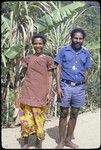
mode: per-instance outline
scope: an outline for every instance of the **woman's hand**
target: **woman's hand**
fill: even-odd
[[[58,86],[57,93],[57,97],[59,100],[60,102],[60,100],[64,95],[62,89],[59,87]]]
[[[51,95],[50,92],[47,96],[47,104],[50,103],[51,99]]]

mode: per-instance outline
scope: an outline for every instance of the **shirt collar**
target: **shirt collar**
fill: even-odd
[[[68,45],[63,48],[67,51],[74,51],[72,47],[71,48],[71,44]],[[77,53],[85,52],[84,48],[82,46],[81,48]],[[76,51],[75,50],[75,52],[76,52]]]

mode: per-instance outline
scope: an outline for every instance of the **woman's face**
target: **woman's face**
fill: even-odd
[[[39,38],[35,38],[33,42],[33,47],[35,51],[36,54],[40,54],[43,53],[44,43],[43,44],[43,39]]]

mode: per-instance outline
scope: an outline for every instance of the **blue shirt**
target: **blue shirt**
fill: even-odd
[[[61,72],[61,79],[64,79],[69,80],[75,82],[80,82],[84,81],[84,72],[89,69],[90,69],[92,65],[92,61],[91,56],[88,50],[86,50],[83,46],[77,53],[76,51],[72,49],[71,45],[66,45],[68,46],[64,46],[64,47],[59,49],[56,57],[54,60],[56,63],[60,64],[62,69]]]

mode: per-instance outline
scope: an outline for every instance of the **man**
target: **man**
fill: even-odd
[[[72,137],[75,127],[77,119],[77,118],[80,108],[84,106],[85,104],[85,84],[87,81],[88,75],[88,71],[91,67],[91,57],[89,51],[87,50],[83,47],[82,46],[85,36],[86,36],[84,30],[80,28],[76,28],[72,30],[71,35],[71,44],[70,44],[59,49],[58,53],[55,59],[55,62],[57,65],[56,73],[57,85],[58,103],[60,107],[60,111],[59,128],[59,143],[56,148],[58,149],[63,147],[66,146],[76,149],[78,146],[71,141]],[[67,118],[69,111],[69,107],[70,109],[70,117],[68,121],[68,127],[67,124]],[[67,125],[67,130],[66,128]]]

